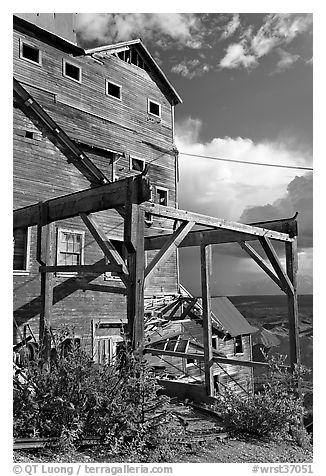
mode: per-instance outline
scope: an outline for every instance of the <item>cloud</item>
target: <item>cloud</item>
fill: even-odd
[[[312,214],[313,204],[313,176],[311,172],[302,176],[296,176],[288,185],[285,194],[270,204],[266,204],[262,206],[246,207],[240,217],[240,221],[246,223],[254,222],[262,220],[270,220],[284,217],[289,217],[298,211],[299,237],[298,242],[301,248],[308,248],[312,247],[313,229],[313,218]]]
[[[171,71],[180,75],[188,79],[192,79],[194,77],[200,77],[205,73],[209,71],[210,67],[209,65],[204,63],[198,59],[194,59],[192,60],[185,60],[172,67]]]
[[[96,14],[82,13],[77,15],[77,33],[81,44],[90,43],[105,44],[134,39],[140,37],[144,40],[157,40],[162,48],[166,48],[172,43],[179,43],[190,48],[198,49],[201,45],[200,38],[200,23],[199,19],[196,15],[189,13],[110,13]]]
[[[257,65],[257,60],[253,55],[249,55],[244,42],[241,43],[228,45],[225,56],[222,59],[219,64],[220,68],[234,69],[238,68],[242,66],[246,69],[249,69]]]
[[[295,63],[299,60],[300,56],[289,53],[280,48],[278,51],[280,58],[280,59],[277,64],[274,73],[278,73],[283,72],[283,71],[292,67],[294,63]]]
[[[270,14],[265,17],[263,24],[255,34],[252,26],[249,27],[240,35],[241,41],[228,46],[226,53],[219,64],[220,68],[224,68],[233,69],[241,67],[248,69],[253,66],[257,66],[260,58],[269,54],[277,47],[290,44],[298,35],[311,31],[312,22],[312,14],[282,14]],[[297,55],[292,55],[284,53],[284,57],[279,61],[278,66],[279,72],[284,70],[295,62],[300,57]]]
[[[287,193],[288,184],[297,176],[303,176],[304,172],[289,169],[235,164],[219,161],[187,156],[180,154],[180,169],[179,202],[181,208],[233,220],[238,220],[245,210],[256,207],[261,207],[272,204]],[[248,138],[232,137],[215,138],[205,144],[200,141],[200,131],[202,124],[198,119],[190,118],[176,125],[176,143],[179,151],[193,154],[256,162],[307,166],[307,157],[299,152],[289,150],[281,144],[264,142],[256,143]],[[280,213],[276,218],[283,218],[285,213]]]
[[[225,25],[224,30],[221,36],[221,39],[225,39],[231,37],[240,26],[240,15],[238,14],[234,14],[231,20]]]
[[[299,244],[299,292],[312,292],[311,284],[312,278],[312,174],[303,171],[234,164],[195,157],[180,155],[179,208],[246,223],[291,217],[298,210]],[[176,125],[176,141],[179,151],[195,154],[269,163],[295,165],[308,165],[307,157],[303,154],[289,150],[281,144],[273,143],[256,143],[248,138],[216,138],[204,144],[200,140],[201,120],[190,118]],[[260,269],[237,244],[226,244],[213,246],[213,256],[214,276],[212,280],[212,292],[216,294],[245,294],[278,293],[279,289]],[[200,295],[200,269],[198,252],[195,248],[181,249],[180,255],[181,271],[181,282],[193,292]],[[275,246],[283,264],[284,262],[284,246]],[[253,245],[262,256],[265,256],[258,243]]]

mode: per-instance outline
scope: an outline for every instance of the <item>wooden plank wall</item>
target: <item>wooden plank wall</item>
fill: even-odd
[[[14,75],[28,91],[66,132],[75,140],[87,144],[124,153],[117,163],[115,171],[119,179],[135,174],[129,169],[129,155],[144,159],[149,165],[148,175],[152,183],[169,189],[169,205],[174,206],[176,202],[175,189],[175,158],[172,149],[172,123],[171,106],[158,86],[145,71],[116,57],[104,55],[96,60],[90,57],[74,57],[34,38],[15,32],[14,37]],[[89,187],[88,181],[74,168],[36,125],[16,107],[14,113],[14,208],[20,207]],[[118,280],[81,276],[55,277],[53,326],[67,321],[76,326],[78,335],[83,338],[89,336],[91,319],[106,318],[113,321],[124,321],[126,314],[126,299],[124,295],[107,292],[97,292],[98,286],[104,286],[108,292],[113,287],[122,290],[123,286]],[[33,226],[30,236],[30,266],[27,274],[14,275],[14,304],[15,316],[20,325],[30,322],[34,331],[38,331],[40,280],[35,259],[36,251],[36,231]],[[177,293],[177,270],[176,257],[174,254],[148,282],[147,294]],[[76,218],[55,224],[59,227],[85,231],[85,264],[91,264],[104,257],[80,219]],[[111,238],[122,239],[123,233],[122,218],[114,211],[96,213],[101,225]],[[42,49],[42,67],[19,58],[19,43],[22,39]],[[100,152],[83,145],[84,150],[99,168],[111,179],[112,175],[111,154],[105,151]],[[62,76],[62,58],[82,67],[82,85]],[[173,229],[171,221],[164,219],[154,219],[153,225],[146,227],[145,234],[151,235]],[[105,95],[105,78],[122,85],[122,102]],[[147,98],[159,102],[162,106],[162,116],[160,120],[149,116],[147,112]],[[33,139],[25,137],[26,131],[34,132]]]

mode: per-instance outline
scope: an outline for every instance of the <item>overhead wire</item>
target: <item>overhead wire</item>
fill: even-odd
[[[291,169],[306,170],[312,171],[314,169],[311,167],[295,166],[282,164],[278,164],[268,163],[249,161],[234,159],[223,158],[214,156],[210,156],[188,153],[179,151],[179,155],[184,155],[194,157],[203,158],[207,159],[220,161],[250,165],[254,165],[270,167]]]

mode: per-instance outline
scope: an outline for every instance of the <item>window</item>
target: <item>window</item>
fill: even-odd
[[[106,93],[107,95],[121,100],[121,86],[112,82],[108,80],[106,80]]]
[[[25,137],[30,139],[34,139],[34,133],[31,131],[25,131]]]
[[[154,115],[158,117],[161,117],[161,105],[158,103],[149,99],[148,102],[148,113]]]
[[[161,205],[167,206],[168,204],[168,189],[167,189],[160,187],[156,187],[157,203]]]
[[[31,45],[24,42],[21,42],[20,49],[20,57],[30,62],[41,65],[41,54],[40,49],[36,47]]]
[[[195,360],[192,358],[187,358],[186,360],[186,364],[187,368],[188,366],[192,366],[195,365]]]
[[[235,354],[242,354],[243,352],[243,347],[242,336],[240,335],[238,336],[236,336],[234,340],[234,344]]]
[[[77,231],[73,230],[66,230],[58,229],[57,236],[57,265],[82,265],[84,260],[83,261],[84,238],[84,232]]]
[[[145,168],[145,160],[133,157],[130,157],[130,170],[138,172],[142,172]]]
[[[65,60],[63,60],[63,75],[75,81],[80,83],[81,81],[81,68],[73,64],[68,62]]]
[[[218,336],[212,336],[212,348],[216,350],[218,349]]]
[[[13,267],[14,271],[27,271],[28,265],[28,228],[20,228],[14,230],[13,241],[14,239],[13,248]]]

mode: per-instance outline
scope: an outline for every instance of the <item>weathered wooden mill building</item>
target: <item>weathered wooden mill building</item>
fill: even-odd
[[[297,326],[296,276],[296,223],[293,219],[247,225],[185,211],[178,209],[178,153],[174,144],[174,108],[182,100],[141,41],[136,40],[85,50],[76,44],[73,28],[74,14],[17,14],[14,23],[14,342],[25,341],[27,329],[39,337],[41,347],[48,358],[52,335],[63,324],[74,326],[76,335],[85,347],[91,349],[95,360],[110,362],[125,331],[135,350],[144,346],[144,316],[155,317],[155,303],[164,301],[165,309],[169,309],[171,317],[182,319],[191,317],[196,302],[183,294],[180,287],[178,267],[178,246],[201,246],[202,286],[201,327],[203,331],[203,354],[195,357],[203,363],[207,393],[212,396],[214,385],[212,366],[214,359],[228,367],[230,356],[250,367],[251,352],[244,357],[234,350],[224,358],[214,354],[209,288],[209,250],[212,244],[237,242],[278,285],[289,297],[291,364],[297,362],[299,354]],[[269,239],[284,242],[287,250],[287,272],[283,269]],[[246,241],[259,240],[272,266],[268,266]],[[152,349],[147,346],[146,352],[161,355],[174,352],[178,358],[192,359],[191,354],[165,349]],[[241,334],[233,335],[225,331],[232,339],[232,349],[242,345]],[[250,338],[252,330],[248,328],[243,333]]]

